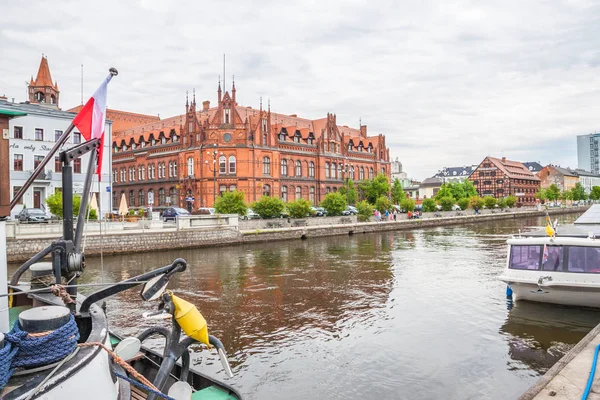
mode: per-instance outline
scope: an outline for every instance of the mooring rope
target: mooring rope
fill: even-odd
[[[63,359],[75,350],[79,337],[79,332],[73,316],[71,314],[69,321],[61,327],[53,331],[44,332],[32,334],[22,330],[18,320],[11,331],[4,336],[4,345],[0,351],[0,388],[4,387],[17,367],[37,367],[57,362]]]

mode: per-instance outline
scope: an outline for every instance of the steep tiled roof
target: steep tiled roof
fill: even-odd
[[[500,159],[492,157],[487,158],[492,162],[510,178],[515,179],[522,179],[541,180],[536,176],[520,162],[503,159]]]
[[[46,57],[42,57],[40,65],[38,71],[37,76],[32,86],[47,86],[54,87],[58,89],[53,82],[50,72],[48,62]]]
[[[441,178],[437,177],[429,177],[431,178],[427,178],[421,182],[420,186],[422,187],[425,186],[440,186],[443,184],[443,180]]]
[[[468,177],[474,170],[477,166],[463,166],[461,167],[446,167],[433,176],[435,177]]]
[[[523,165],[533,173],[539,172],[543,167],[542,165],[537,162],[524,162]]]
[[[141,125],[160,121],[160,118],[157,116],[134,113],[117,110],[107,109],[107,117],[113,121],[113,132],[119,132],[126,129]],[[83,106],[80,105],[67,110],[71,112],[79,112]]]

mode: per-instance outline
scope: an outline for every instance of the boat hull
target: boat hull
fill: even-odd
[[[512,296],[514,301],[526,300],[536,302],[558,304],[572,306],[579,306],[600,308],[600,288],[575,287],[561,286],[538,286],[537,283],[522,283],[508,282],[512,292]]]

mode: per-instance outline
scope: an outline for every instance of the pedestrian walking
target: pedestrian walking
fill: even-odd
[[[476,205],[474,209],[475,211],[475,215],[478,215],[479,213],[479,207],[477,206]]]
[[[389,215],[390,217],[389,210],[386,209],[385,214],[385,220],[388,221],[390,220]]]
[[[396,221],[397,219],[397,211],[398,210],[394,209],[393,214],[393,220]]]

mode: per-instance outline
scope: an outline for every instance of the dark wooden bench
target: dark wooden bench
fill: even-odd
[[[442,217],[442,213],[438,212],[435,212],[434,215],[434,217]]]
[[[352,218],[348,217],[341,217],[340,220],[341,223],[344,224],[348,223],[352,223]]]
[[[282,227],[282,223],[280,222],[267,222],[267,228],[280,228]]]
[[[295,220],[292,222],[292,226],[297,227],[303,226],[307,226],[308,225],[306,220]]]

